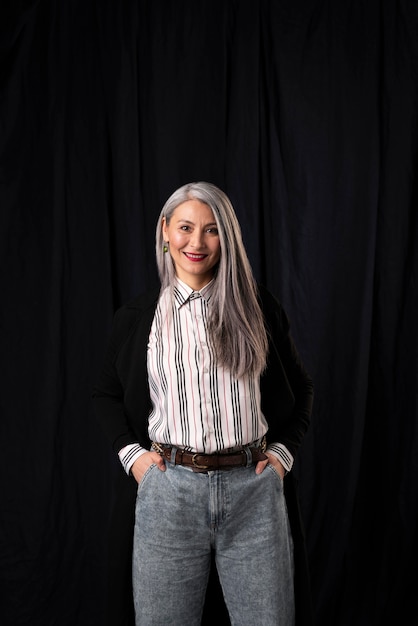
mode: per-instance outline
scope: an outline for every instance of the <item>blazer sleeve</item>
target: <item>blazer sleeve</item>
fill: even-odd
[[[305,368],[291,335],[289,321],[283,308],[277,299],[265,289],[260,288],[260,292],[269,340],[269,351],[267,369],[261,380],[262,408],[269,425],[268,440],[283,443],[295,458],[298,449],[309,426],[313,402],[313,381]]]
[[[116,364],[117,358],[123,345],[129,340],[137,320],[137,312],[125,306],[115,312],[111,334],[103,366],[92,394],[96,415],[103,430],[116,453],[127,444],[137,442],[138,438],[131,426],[126,413],[124,400],[125,388],[120,378]]]

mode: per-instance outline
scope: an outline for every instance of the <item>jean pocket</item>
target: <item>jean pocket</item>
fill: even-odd
[[[273,465],[269,463],[266,467],[266,470],[270,470],[274,475],[281,485],[283,485],[283,479],[280,475],[279,473]]]
[[[154,469],[157,467],[156,463],[152,463],[147,469],[142,477],[141,481],[138,484],[138,492],[143,489],[145,483]]]

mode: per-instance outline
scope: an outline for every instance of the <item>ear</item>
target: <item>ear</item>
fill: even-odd
[[[162,229],[163,238],[166,243],[168,242],[167,225],[166,218],[164,217],[162,217],[161,225]]]

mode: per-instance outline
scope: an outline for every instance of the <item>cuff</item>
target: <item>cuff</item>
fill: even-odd
[[[122,465],[125,471],[128,475],[133,464],[141,455],[147,451],[145,448],[141,447],[138,443],[133,443],[135,444],[130,444],[121,449],[118,453],[119,458]]]
[[[281,463],[287,472],[291,471],[292,467],[293,467],[294,459],[292,455],[289,451],[283,444],[277,443],[272,443],[267,446],[267,451],[275,456]]]

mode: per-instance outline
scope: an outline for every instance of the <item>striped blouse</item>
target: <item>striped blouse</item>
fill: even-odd
[[[211,454],[226,451],[261,440],[269,428],[261,409],[259,376],[246,375],[238,379],[234,378],[226,367],[217,365],[211,340],[207,332],[207,322],[213,285],[213,281],[198,292],[177,279],[174,289],[174,303],[172,305],[169,288],[162,294],[156,309],[149,337],[147,361],[152,411],[149,417],[149,435],[151,440],[159,443],[174,445],[191,451]],[[139,455],[146,451],[137,444],[132,444],[119,451],[120,459],[127,473]],[[279,443],[269,444],[268,451],[276,455],[287,470],[291,469],[293,458],[287,449]]]

